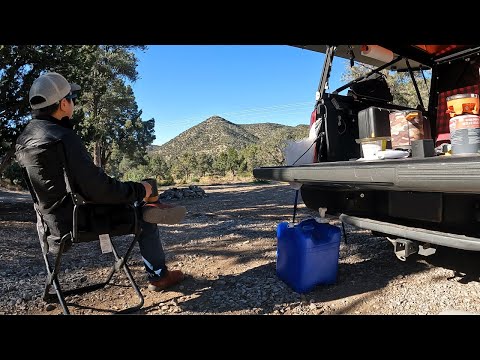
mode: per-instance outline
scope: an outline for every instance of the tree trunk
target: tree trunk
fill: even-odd
[[[113,151],[109,151],[104,157],[104,162],[103,160],[104,167],[106,166],[111,156],[112,152]]]
[[[105,156],[106,149],[103,147],[101,147],[101,151],[100,152],[101,156],[101,160],[102,168],[106,169],[106,162],[107,164],[106,158],[106,154]]]
[[[94,152],[94,162],[96,166],[103,168],[101,152],[101,145],[99,140],[95,141]]]
[[[13,143],[12,147],[9,149],[3,158],[1,163],[0,164],[0,176],[3,172],[11,163],[12,162],[15,151],[15,143]]]

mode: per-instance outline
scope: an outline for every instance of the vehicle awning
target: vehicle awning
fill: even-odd
[[[412,69],[427,69],[431,67],[435,59],[440,57],[460,51],[468,47],[467,45],[409,45],[405,46],[383,45],[379,45],[382,47],[392,51],[395,56],[401,55],[408,58]],[[337,45],[336,56],[346,59],[350,59],[352,52],[355,60],[365,64],[377,67],[384,65],[386,63],[381,61],[361,54],[361,49],[362,45]],[[327,45],[293,45],[293,46],[313,51],[325,53]],[[399,71],[408,71],[406,61],[402,59],[397,63],[388,69]]]

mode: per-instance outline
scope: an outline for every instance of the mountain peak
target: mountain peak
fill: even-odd
[[[229,124],[236,125],[227,120],[222,117],[215,115],[214,115],[205,120],[200,124],[205,124],[222,123],[227,123]]]
[[[173,139],[155,149],[159,153],[167,157],[178,156],[185,152],[218,154],[230,148],[240,149],[250,145],[261,143],[268,139],[279,137],[280,138],[295,134],[295,138],[307,137],[309,125],[304,125],[299,130],[293,127],[273,123],[253,124],[237,125],[219,116],[215,115],[208,118],[202,122],[183,132]],[[275,136],[281,132],[286,135]]]

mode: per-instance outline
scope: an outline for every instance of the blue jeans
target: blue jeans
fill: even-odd
[[[162,271],[166,269],[165,260],[165,255],[162,243],[159,234],[158,224],[148,223],[144,221],[140,218],[140,225],[142,230],[138,240],[140,251],[149,280],[157,280],[163,275]]]

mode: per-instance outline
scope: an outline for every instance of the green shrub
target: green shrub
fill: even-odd
[[[7,167],[6,167],[2,175],[2,178],[5,179],[11,183],[11,184],[19,186],[24,189],[26,189],[26,183],[24,182],[20,166],[19,165],[16,161],[14,161]]]
[[[125,173],[122,180],[125,181],[134,181],[138,182],[146,178],[150,178],[152,177],[149,170],[147,166],[143,165],[141,165],[135,168],[127,170]]]
[[[157,183],[158,186],[169,186],[174,184],[175,183],[173,179],[166,179],[162,180],[158,180]]]

